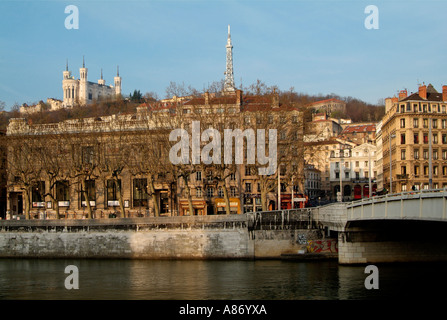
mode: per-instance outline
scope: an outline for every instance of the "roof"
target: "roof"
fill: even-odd
[[[323,103],[332,102],[336,102],[346,104],[346,102],[335,98],[330,98],[332,99],[327,99],[313,102],[308,105],[310,106]]]
[[[367,132],[375,132],[376,130],[376,125],[374,124],[372,125],[353,125],[345,127],[345,128],[341,133],[342,135],[356,132],[356,133]]]
[[[414,93],[407,97],[401,100],[402,101],[443,101],[443,97],[442,93],[437,92],[437,91],[433,86],[432,84],[429,84],[426,89],[427,97],[426,99],[422,98],[419,94],[419,92]]]

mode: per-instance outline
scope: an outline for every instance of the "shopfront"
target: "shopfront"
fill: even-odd
[[[207,204],[205,200],[192,200],[192,206],[194,211],[192,215],[206,215],[207,213]],[[180,200],[179,202],[180,210],[179,214],[183,216],[184,215],[191,215],[189,212],[189,205],[188,200]]]
[[[239,198],[231,198],[229,199],[230,203],[230,213],[233,214],[239,214],[241,213],[240,200]],[[226,204],[225,199],[221,198],[216,198],[215,201],[215,207],[217,212],[215,213],[220,214],[226,214]]]

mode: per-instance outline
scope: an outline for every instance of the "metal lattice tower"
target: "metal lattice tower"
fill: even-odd
[[[231,40],[230,29],[230,25],[228,25],[228,36],[226,48],[226,65],[225,78],[224,91],[235,91],[234,77],[233,70],[233,65],[232,48],[233,48]]]

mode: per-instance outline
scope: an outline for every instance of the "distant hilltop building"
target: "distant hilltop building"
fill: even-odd
[[[334,99],[329,99],[317,101],[310,104],[309,107],[313,109],[315,113],[327,113],[325,114],[330,115],[334,112],[338,112],[345,113],[346,111],[346,102],[333,98]]]
[[[94,101],[107,100],[112,100],[121,94],[121,78],[119,75],[119,70],[117,66],[117,74],[114,78],[114,86],[106,85],[101,71],[101,77],[96,84],[95,82],[88,81],[88,70],[85,66],[84,58],[82,68],[80,68],[80,79],[76,79],[71,75],[71,71],[68,70],[68,62],[66,68],[63,72],[62,90],[63,88],[63,100],[62,107],[70,107],[76,105],[87,105],[93,103]]]

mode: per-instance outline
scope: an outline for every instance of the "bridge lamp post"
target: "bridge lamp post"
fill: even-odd
[[[344,150],[341,146],[340,153],[340,158],[339,173],[340,183],[339,181],[340,187],[339,185],[340,191],[340,202],[343,202],[343,197],[342,180],[342,165],[344,158]]]
[[[390,194],[392,194],[392,161],[391,144],[391,139],[396,137],[396,135],[394,134],[390,134],[389,137],[389,150],[390,156],[389,154],[390,162]]]
[[[433,155],[432,138],[433,140],[432,131],[432,118],[427,119],[429,120],[429,188],[430,190],[433,189],[433,163],[432,158],[433,160]]]
[[[371,178],[372,174],[371,169],[371,160],[370,149],[368,148],[364,150],[368,155],[369,179],[369,197],[371,200],[372,194],[372,182]]]

